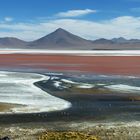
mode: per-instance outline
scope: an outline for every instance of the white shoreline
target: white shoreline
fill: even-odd
[[[140,87],[133,86],[122,84],[118,84],[114,85],[104,86],[104,87],[113,91],[119,91],[123,93],[129,93],[127,94],[131,93],[135,93],[140,94]]]
[[[7,112],[0,112],[0,114],[19,113],[35,113],[44,112],[57,111],[69,108],[70,106],[71,108],[71,103],[68,102],[64,100],[53,96],[42,90],[34,85],[35,82],[44,80],[48,80],[49,78],[50,77],[38,74],[28,73],[10,72],[0,71],[0,103],[5,103],[22,105],[24,106],[19,107],[19,106],[12,108],[11,109],[11,110]]]
[[[64,54],[68,55],[72,55],[87,56],[140,56],[140,50],[48,50],[32,49],[0,49],[0,54],[54,54],[58,55],[56,54],[60,55],[58,54],[62,55],[60,54],[66,55]]]

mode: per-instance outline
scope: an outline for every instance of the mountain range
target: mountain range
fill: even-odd
[[[128,40],[122,37],[118,38],[108,39],[103,38],[95,40],[87,40],[78,36],[75,35],[61,28],[59,28],[53,32],[41,38],[34,41],[28,42],[21,40],[17,38],[10,37],[0,38],[0,48],[5,49],[5,48],[14,49],[40,49],[59,50],[140,50],[140,40],[138,39],[132,39]]]

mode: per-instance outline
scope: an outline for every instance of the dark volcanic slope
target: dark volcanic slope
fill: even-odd
[[[16,38],[8,37],[4,37],[6,38],[0,38],[0,47],[3,48],[18,48],[25,47],[27,43],[27,42],[24,41]]]
[[[93,45],[92,42],[72,34],[67,31],[63,29],[60,28],[58,29],[52,33],[35,41],[33,41],[33,42],[29,44],[30,48],[41,48],[45,49],[43,48],[54,49],[91,49]]]

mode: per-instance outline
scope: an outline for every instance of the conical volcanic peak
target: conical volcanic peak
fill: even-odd
[[[30,46],[34,47],[38,47],[37,46],[41,48],[45,48],[43,47],[49,48],[53,48],[51,49],[58,48],[66,48],[70,47],[68,48],[81,47],[86,47],[88,44],[88,46],[92,46],[92,42],[82,38],[71,33],[61,28],[58,28],[58,29],[51,33],[31,43]]]

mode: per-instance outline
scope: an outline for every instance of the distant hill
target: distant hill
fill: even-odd
[[[110,41],[114,41],[112,42],[122,44],[129,43],[140,43],[140,40],[136,39],[132,39],[128,40],[122,37],[118,38],[114,38]]]
[[[122,37],[118,38],[114,38],[110,41],[113,41],[115,43],[128,43],[128,40]]]
[[[78,36],[75,35],[61,28],[59,28],[53,32],[41,38],[31,42],[28,42],[21,40],[17,38],[10,37],[0,38],[0,48],[4,48],[17,49],[17,48],[22,49],[43,49],[60,50],[140,50],[140,40],[138,39],[131,39],[129,40],[122,37],[118,38],[108,39],[102,38],[92,41],[94,40],[87,40]]]
[[[22,48],[26,46],[27,42],[24,41],[17,38],[10,37],[6,37],[4,38],[0,38],[0,47],[3,48]]]
[[[106,39],[102,38],[100,39],[95,40],[94,39],[93,44],[112,44],[115,43],[111,40]]]

